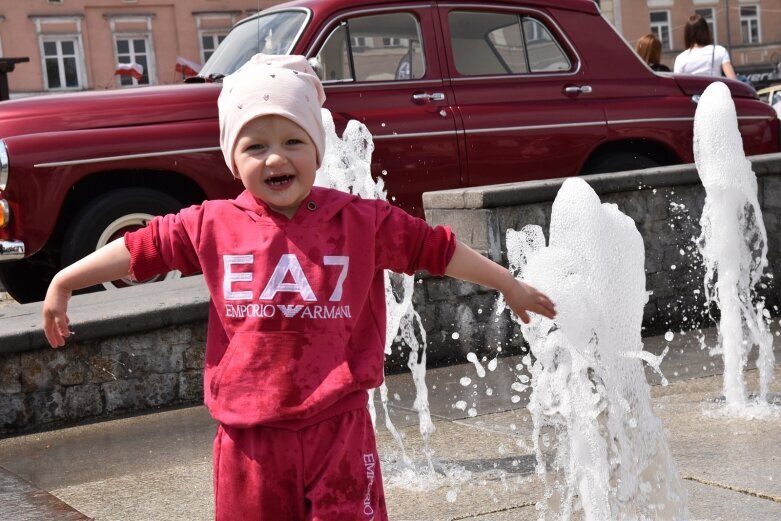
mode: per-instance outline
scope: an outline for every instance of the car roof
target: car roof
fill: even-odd
[[[594,0],[498,0],[481,2],[481,4],[525,6],[548,7],[579,11],[595,14],[600,12]],[[314,11],[322,10],[332,12],[356,6],[356,0],[295,0],[290,2],[279,4],[263,11],[274,11],[293,7],[308,8]],[[360,7],[369,7],[379,5],[388,6],[388,0],[359,0]],[[455,4],[462,3],[474,5],[475,1],[455,0],[445,0],[437,3],[446,4]],[[395,0],[393,5],[402,5],[406,3],[415,4],[420,4],[420,0]]]

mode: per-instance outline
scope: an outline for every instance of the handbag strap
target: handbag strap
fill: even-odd
[[[715,56],[715,44],[712,44],[712,52],[711,67],[711,71],[713,71],[713,68]]]

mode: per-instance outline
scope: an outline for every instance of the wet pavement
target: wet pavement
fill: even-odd
[[[190,407],[0,440],[0,466],[29,484],[14,495],[0,478],[0,520],[79,519],[83,517],[20,515],[20,510],[35,492],[56,502],[58,498],[82,514],[100,521],[207,520],[212,519],[211,474],[211,442],[216,427],[203,407]],[[542,487],[534,472],[535,462],[531,445],[531,420],[525,407],[528,391],[518,394],[509,387],[516,380],[518,357],[499,358],[493,371],[489,359],[481,362],[487,373],[483,378],[471,363],[428,371],[427,379],[432,416],[437,430],[429,440],[436,472],[409,473],[401,463],[399,446],[378,417],[378,438],[390,516],[393,521],[471,519],[500,521],[537,519],[536,502],[542,497]],[[668,432],[669,445],[686,487],[692,519],[714,521],[778,521],[781,517],[781,413],[767,419],[743,420],[725,418],[709,413],[717,407],[722,385],[720,360],[699,348],[699,340],[691,334],[675,336],[661,368],[670,381],[669,386],[654,385],[652,392],[654,408]],[[388,376],[390,417],[405,439],[405,452],[421,470],[426,468],[422,441],[412,403],[416,392],[410,374]],[[646,349],[657,354],[668,344],[662,337],[645,338]],[[777,364],[773,398],[780,401],[781,366]],[[757,370],[746,372],[749,390],[757,389]],[[781,361],[781,339],[776,335],[776,359]],[[714,331],[707,331],[706,344],[714,345]],[[657,384],[660,377],[648,372],[648,381]]]

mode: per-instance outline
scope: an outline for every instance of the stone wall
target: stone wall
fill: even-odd
[[[704,270],[695,242],[700,233],[699,221],[706,196],[693,164],[642,171],[588,176],[583,177],[597,193],[603,202],[616,204],[621,211],[633,218],[644,241],[646,258],[646,286],[650,293],[644,316],[644,335],[708,327],[713,323],[706,308],[702,289]],[[563,179],[430,193],[424,196],[427,220],[432,223],[450,224],[460,239],[500,263],[506,265],[505,231],[509,228],[518,230],[528,224],[541,226],[547,237],[552,203]],[[779,314],[779,290],[772,273],[781,274],[781,153],[750,158],[758,178],[759,199],[768,236],[768,276],[763,281],[761,292],[773,314]],[[449,289],[441,289],[436,293],[445,300],[456,302],[459,291],[456,285],[450,284]],[[504,314],[499,322],[508,320]],[[437,313],[426,308],[426,313]],[[496,324],[499,329],[507,326]]]
[[[93,418],[114,416],[168,406],[200,403],[203,397],[202,374],[205,339],[205,323],[200,322],[158,329],[139,334],[118,336],[86,342],[69,342],[65,348],[53,349],[45,347],[29,351],[0,354],[0,433],[18,432],[36,428],[55,426]]]
[[[64,349],[52,350],[46,344],[40,328],[40,303],[0,309],[0,436],[164,407],[195,404],[202,402],[202,375],[208,296],[201,278],[193,277],[121,290],[74,297],[69,312],[75,334]],[[702,296],[702,266],[692,239],[698,237],[704,194],[693,166],[679,166],[653,170],[584,177],[605,202],[613,203],[635,220],[645,243],[647,287],[651,292],[644,319],[645,335],[711,326]],[[492,291],[452,279],[418,276],[413,300],[423,323],[428,344],[427,365],[434,366],[465,362],[470,351],[485,359],[524,352],[523,340],[507,312],[497,315],[497,295]],[[547,234],[552,202],[563,180],[546,181],[431,193],[424,198],[429,222],[450,224],[460,239],[506,266],[505,229],[518,229],[528,224],[539,224]],[[751,158],[760,184],[760,200],[769,237],[770,272],[781,273],[781,154]],[[386,363],[386,372],[405,371],[410,349],[397,341]],[[779,291],[773,279],[767,278],[763,292],[773,313],[778,315]]]

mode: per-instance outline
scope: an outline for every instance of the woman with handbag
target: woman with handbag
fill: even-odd
[[[701,15],[694,15],[689,18],[684,30],[684,38],[687,49],[678,55],[674,63],[674,72],[679,73],[716,76],[725,76],[731,79],[738,79],[727,51],[723,46],[714,44],[707,22]]]

